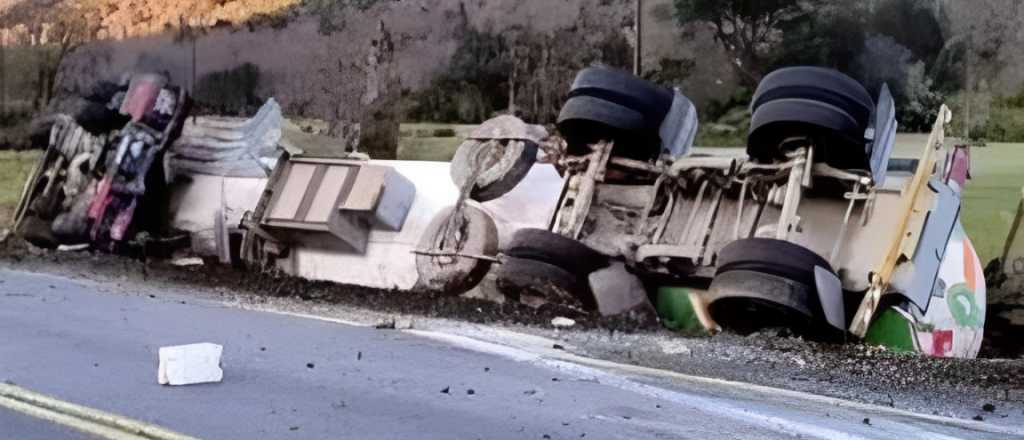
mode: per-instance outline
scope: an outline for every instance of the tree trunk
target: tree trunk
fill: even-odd
[[[6,60],[7,30],[0,30],[0,118],[4,118],[7,114],[7,85]]]
[[[509,99],[508,112],[511,116],[516,114],[516,91],[518,76],[519,63],[517,57],[517,51],[514,46],[511,50],[511,55],[510,60],[512,68],[511,70],[509,82]]]

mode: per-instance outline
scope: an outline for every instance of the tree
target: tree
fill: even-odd
[[[809,18],[810,3],[820,3],[814,1],[808,2],[797,0],[675,0],[676,14],[677,19],[682,26],[686,27],[701,23],[708,23],[713,27],[716,39],[731,56],[734,68],[746,85],[754,87],[774,63],[779,51],[783,28],[795,26],[799,22]]]

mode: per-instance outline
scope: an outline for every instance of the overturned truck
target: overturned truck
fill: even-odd
[[[897,125],[893,100],[886,87],[875,100],[859,83],[836,71],[814,67],[792,67],[765,76],[754,96],[747,150],[693,150],[697,119],[692,104],[678,91],[667,90],[621,72],[595,67],[580,72],[558,119],[561,138],[545,140],[549,157],[565,178],[548,227],[519,230],[497,253],[485,235],[494,233],[486,212],[476,203],[500,197],[520,175],[509,163],[530,163],[533,152],[519,147],[528,136],[496,136],[463,144],[452,165],[463,196],[453,209],[440,213],[418,250],[421,285],[457,292],[476,286],[490,270],[500,291],[508,298],[538,298],[585,310],[642,317],[656,310],[665,324],[682,329],[753,331],[768,327],[786,327],[811,338],[834,340],[856,337],[897,349],[947,357],[975,357],[981,344],[985,313],[985,284],[978,259],[959,222],[960,194],[967,176],[964,147],[946,148],[944,128],[952,114],[942,106],[928,141],[914,158],[892,159]]]
[[[699,122],[693,104],[678,90],[669,90],[613,69],[594,67],[580,71],[561,110],[557,135],[508,115],[487,121],[467,135],[451,163],[373,160],[337,147],[337,140],[311,134],[286,120],[272,99],[251,118],[188,117],[188,96],[158,75],[137,75],[111,87],[94,103],[103,125],[75,116],[56,116],[46,154],[30,178],[17,211],[17,232],[38,246],[140,253],[145,257],[189,255],[307,278],[399,290],[413,289],[554,307],[564,314],[596,314],[660,323],[687,332],[750,331],[783,326],[807,337],[826,340],[862,339],[896,349],[949,357],[974,357],[980,348],[985,318],[986,288],[979,261],[959,222],[960,194],[968,176],[967,149],[946,146],[945,131],[951,112],[941,107],[928,141],[909,157],[895,158],[896,109],[886,87],[874,98],[860,84],[838,72],[814,67],[784,68],[765,77],[753,97],[751,126],[746,149],[693,148]]]

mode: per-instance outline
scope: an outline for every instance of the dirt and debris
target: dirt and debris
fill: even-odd
[[[504,323],[546,327],[550,327],[552,320],[565,315],[565,309],[553,307],[536,308],[514,303],[498,304],[486,300],[468,299],[423,292],[402,292],[355,286],[344,286],[329,282],[312,281],[279,273],[248,272],[228,266],[212,264],[201,266],[178,267],[163,261],[152,260],[145,262],[127,257],[94,252],[58,253],[33,247],[20,240],[12,240],[0,245],[0,261],[16,268],[61,273],[75,278],[129,280],[149,283],[194,286],[227,293],[227,286],[232,286],[231,292],[248,293],[270,298],[294,298],[321,303],[365,308],[386,315],[378,324],[379,329],[410,329],[414,324],[414,320],[402,317],[417,316],[436,318],[452,318],[474,323]],[[645,328],[630,320],[584,315],[575,316],[576,328],[601,328],[633,331]],[[658,325],[648,325],[646,329],[657,329]]]
[[[481,323],[551,339],[567,351],[594,358],[702,376],[806,392],[884,406],[970,419],[989,406],[1008,416],[999,423],[1024,423],[1024,359],[941,359],[892,352],[882,348],[856,344],[830,344],[813,342],[767,330],[746,337],[728,333],[702,338],[684,337],[658,327],[638,328],[634,322],[625,323],[584,315],[572,318],[578,323],[572,329],[552,327],[552,319],[565,315],[564,311],[411,292],[398,292],[317,282],[271,274],[252,273],[214,264],[195,267],[176,267],[163,262],[148,262],[103,254],[29,250],[21,240],[10,240],[0,246],[0,266],[18,270],[57,273],[80,280],[113,283],[128,292],[144,295],[168,290],[244,305],[269,305],[293,312],[322,315],[339,314],[368,322],[415,321],[417,329],[436,329],[439,324],[470,327]]]

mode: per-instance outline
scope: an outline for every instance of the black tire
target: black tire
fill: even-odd
[[[539,147],[533,141],[519,140],[499,140],[503,149],[493,164],[484,165],[489,167],[481,172],[477,179],[477,184],[471,192],[470,196],[473,200],[484,202],[496,199],[508,193],[524,179],[536,161]],[[457,187],[461,188],[472,172],[475,153],[484,144],[477,140],[467,140],[460,146],[451,162],[450,174]]]
[[[74,120],[87,131],[92,134],[97,135],[103,134],[122,127],[130,120],[130,118],[108,108],[105,103],[96,102],[83,99],[78,99],[72,105],[72,109],[71,114]]]
[[[22,238],[37,247],[48,249],[53,249],[57,248],[59,244],[51,229],[51,222],[46,221],[34,215],[28,215],[22,221],[17,232]]]
[[[762,104],[777,99],[797,98],[817,100],[843,109],[856,117],[866,129],[870,116],[875,106],[874,101],[864,86],[852,78],[836,70],[811,66],[797,66],[777,70],[764,77],[759,84],[752,101],[752,109],[756,110]]]
[[[588,96],[576,96],[567,100],[560,113],[558,121],[559,132],[568,144],[568,154],[573,155],[583,155],[589,153],[587,146],[602,141],[611,141],[615,143],[613,156],[642,160],[654,159],[660,154],[661,144],[657,127],[649,127],[643,114],[616,103]]]
[[[604,67],[592,67],[580,71],[574,81],[570,90],[569,96],[589,96],[613,102],[638,112],[644,115],[649,126],[658,126],[670,110],[673,98],[673,94],[670,90],[637,77],[625,71]]]
[[[758,161],[768,161],[781,159],[783,151],[779,148],[782,141],[794,136],[809,136],[821,146],[827,146],[819,150],[820,158],[833,166],[846,169],[866,167],[869,159],[863,140],[864,130],[850,114],[839,108],[826,103],[802,99],[780,99],[763,104],[753,113],[748,138],[748,155]]]
[[[596,122],[624,132],[640,132],[647,128],[647,124],[644,115],[640,112],[617,103],[592,96],[573,96],[566,101],[561,110],[558,120],[560,130],[564,136],[574,136],[572,130],[566,130],[562,125],[574,121],[583,121]]]
[[[755,111],[763,105],[777,100],[788,99],[802,99],[824,103],[841,109],[854,118],[859,126],[865,129],[870,125],[873,108],[867,107],[862,103],[840,96],[830,89],[810,86],[793,86],[765,91],[757,100],[753,101],[752,108]]]
[[[831,264],[817,253],[794,243],[773,239],[755,238],[733,241],[719,252],[716,275],[709,289],[709,311],[716,322],[739,332],[748,333],[762,328],[787,327],[802,335],[819,340],[833,340],[842,336],[844,332],[833,327],[828,323],[816,285],[815,268],[820,267],[832,271]]]
[[[48,148],[52,129],[58,119],[58,115],[54,114],[44,116],[35,118],[30,122],[30,137],[32,148],[44,149]]]
[[[122,86],[113,82],[104,80],[100,80],[92,85],[84,96],[85,99],[91,101],[103,104],[106,104],[111,102],[117,93],[127,91],[127,86]]]
[[[503,252],[511,257],[535,260],[556,266],[584,280],[591,273],[609,265],[609,258],[593,249],[576,240],[542,229],[521,229],[515,233],[510,243]]]
[[[832,271],[832,267],[826,259],[814,252],[802,246],[786,241],[762,238],[735,240],[720,250],[718,254],[716,276],[729,271],[743,270],[769,274],[795,281],[811,287],[816,286],[814,268],[819,266]]]
[[[723,327],[741,334],[749,334],[765,328],[790,328],[801,334],[811,334],[810,329],[816,327],[815,323],[820,322],[814,312],[816,300],[810,287],[778,277],[756,272],[732,271],[718,276],[713,280],[709,289],[709,297],[708,311],[714,321]]]
[[[437,292],[449,295],[458,295],[468,291],[480,283],[491,267],[491,262],[467,257],[438,257],[426,255],[416,255],[416,265],[419,278],[417,289]],[[496,255],[498,246],[498,234],[495,222],[486,212],[474,204],[467,204],[462,211],[466,220],[462,235],[463,239],[457,249],[459,253],[490,256]],[[443,231],[454,208],[448,208],[438,213],[427,227],[418,246],[420,250],[438,250],[444,236]],[[448,246],[444,250],[452,250]]]
[[[503,260],[496,273],[496,285],[503,294],[512,299],[517,299],[524,295],[541,297],[550,302],[575,306],[582,305],[580,298],[584,297],[586,291],[582,286],[577,276],[559,267],[541,261],[521,258],[508,257]]]

